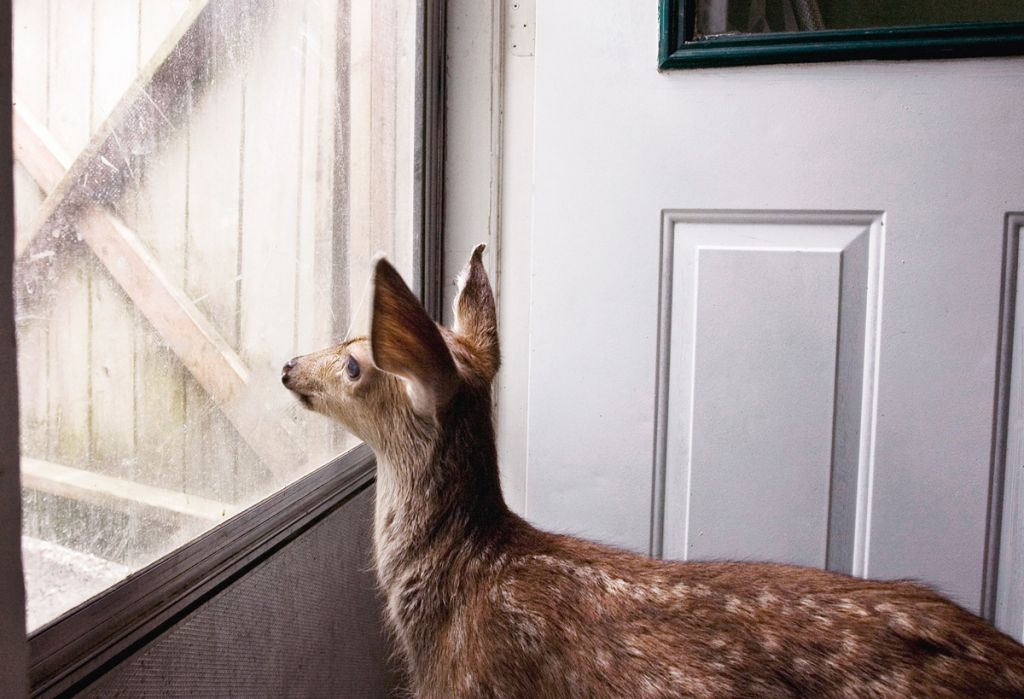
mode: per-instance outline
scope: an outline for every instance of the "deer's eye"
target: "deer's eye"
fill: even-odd
[[[354,381],[359,378],[361,371],[360,365],[354,357],[350,355],[347,359],[345,366],[345,371],[348,378]]]

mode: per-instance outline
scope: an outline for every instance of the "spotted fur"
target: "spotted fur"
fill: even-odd
[[[495,697],[1020,697],[1024,696],[1024,648],[977,617],[920,584],[904,581],[867,581],[815,569],[773,564],[716,562],[666,562],[534,528],[507,508],[500,492],[489,388],[500,363],[494,301],[478,246],[461,277],[453,331],[434,324],[386,260],[376,262],[371,335],[288,362],[282,380],[308,407],[340,421],[372,447],[379,458],[374,548],[378,578],[387,601],[387,615],[404,657],[413,694],[421,698]],[[357,380],[345,368],[351,360],[360,366]]]

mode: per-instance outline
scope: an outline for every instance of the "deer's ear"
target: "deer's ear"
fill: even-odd
[[[373,362],[379,369],[397,375],[407,381],[414,408],[419,414],[432,415],[447,403],[454,389],[457,375],[454,361],[437,325],[428,315],[419,301],[408,288],[398,273],[384,258],[376,262],[374,269],[370,343]]]
[[[459,290],[454,303],[455,332],[468,344],[472,351],[478,367],[488,379],[492,379],[497,372],[500,365],[500,355],[495,302],[491,287],[483,264],[482,255],[486,245],[480,243],[474,250],[467,264],[459,276],[458,282]]]

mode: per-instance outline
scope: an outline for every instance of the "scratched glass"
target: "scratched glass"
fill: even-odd
[[[171,0],[91,3],[14,0],[14,47],[16,226],[16,309],[20,392],[25,563],[29,630],[36,628],[355,445],[340,428],[301,408],[278,382],[285,360],[365,330],[365,284],[373,254],[384,250],[408,277],[414,269],[415,165],[415,4],[398,0],[306,1],[249,4],[255,15],[216,13],[219,4]]]
[[[697,0],[695,4],[694,37],[699,40],[733,35],[919,26],[947,25],[952,24],[1024,21],[1024,4],[1017,0],[987,0],[983,2],[950,2],[946,0],[829,0]]]

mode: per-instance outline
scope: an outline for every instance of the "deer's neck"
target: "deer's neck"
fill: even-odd
[[[383,448],[378,454],[378,476],[375,518],[375,549],[377,573],[388,600],[389,617],[409,650],[429,642],[432,634],[443,624],[460,598],[460,593],[500,552],[500,541],[512,518],[501,495],[492,427],[488,413],[484,424],[455,415],[436,438],[426,437],[398,448]]]
[[[501,494],[493,443],[422,444],[417,450],[379,455],[375,533],[379,572],[385,585],[389,574],[406,567],[427,564],[441,557],[471,554],[479,547],[487,547],[510,515]]]

